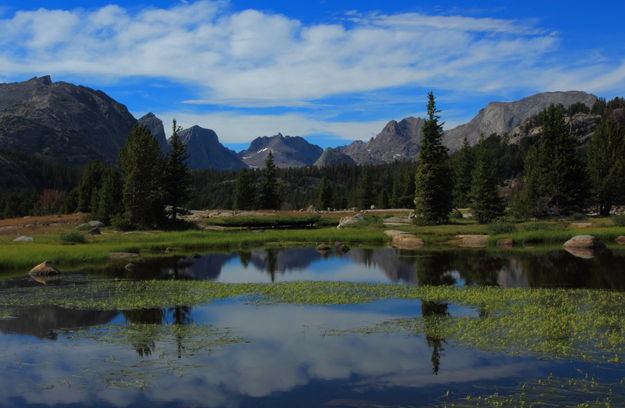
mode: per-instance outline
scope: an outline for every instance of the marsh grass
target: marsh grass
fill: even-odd
[[[625,227],[602,228],[566,229],[520,231],[513,233],[496,235],[489,237],[489,244],[494,245],[496,241],[502,238],[512,238],[515,244],[519,245],[528,244],[559,244],[561,245],[571,238],[577,235],[591,235],[595,236],[603,241],[607,244],[613,242],[615,238],[621,235],[625,235]]]
[[[439,407],[472,408],[508,408],[531,407],[567,407],[590,408],[613,408],[625,406],[625,379],[615,383],[600,382],[593,377],[587,375],[581,378],[575,378],[555,377],[551,375],[546,378],[524,383],[516,387],[499,387],[497,392],[486,395],[468,395],[460,398],[452,394],[441,403],[433,406]]]
[[[55,235],[36,236],[35,241],[26,243],[0,242],[0,269],[14,269],[31,267],[46,260],[62,265],[71,265],[90,262],[105,262],[111,252],[139,252],[147,254],[167,248],[179,248],[183,250],[229,248],[263,245],[269,243],[280,243],[287,246],[291,243],[348,242],[384,242],[387,238],[380,230],[370,229],[351,229],[321,228],[309,230],[277,230],[249,231],[191,231],[169,232],[154,231],[135,234],[127,234],[109,231],[99,236],[95,236],[86,243],[79,245],[62,245]]]
[[[516,355],[535,355],[553,358],[572,358],[580,360],[622,363],[625,356],[625,315],[621,312],[625,306],[625,293],[593,290],[549,289],[504,289],[492,287],[475,287],[465,288],[434,286],[417,287],[405,285],[332,282],[296,282],[269,284],[254,283],[228,284],[212,282],[162,281],[107,281],[103,280],[84,285],[36,287],[0,291],[0,306],[13,307],[32,305],[55,305],[68,308],[106,310],[130,310],[206,304],[217,299],[240,297],[254,303],[275,303],[323,305],[356,304],[388,299],[407,299],[458,304],[476,308],[480,311],[480,318],[443,316],[396,319],[374,326],[345,332],[338,330],[327,332],[336,335],[344,334],[393,333],[425,334],[454,341],[459,344],[485,350]]]
[[[321,221],[321,217],[317,215],[289,216],[244,216],[222,217],[215,217],[207,219],[203,222],[210,225],[215,225],[229,227],[256,228],[266,227],[275,228],[288,228],[310,226],[315,226]]]

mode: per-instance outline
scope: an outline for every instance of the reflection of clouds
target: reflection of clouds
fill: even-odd
[[[24,344],[18,336],[0,336],[0,340],[6,353],[0,356],[0,368],[4,367],[3,385],[0,390],[0,405],[8,405],[9,399],[22,395],[28,404],[41,404],[48,406],[61,403],[90,405],[100,401],[116,406],[125,406],[143,397],[159,403],[180,401],[201,406],[235,406],[238,398],[267,396],[274,393],[292,391],[318,380],[344,381],[360,389],[406,387],[420,387],[432,384],[503,378],[518,375],[530,367],[515,360],[448,346],[442,358],[440,375],[432,376],[431,350],[422,337],[403,334],[388,334],[324,336],[324,330],[356,328],[403,316],[399,314],[379,313],[369,308],[311,307],[284,305],[260,306],[240,304],[215,304],[194,310],[194,321],[233,327],[233,334],[250,339],[251,343],[226,346],[209,355],[201,353],[194,358],[172,359],[171,367],[189,364],[179,377],[164,364],[154,373],[148,390],[107,388],[100,377],[102,373],[113,372],[136,363],[140,369],[145,362],[158,362],[158,356],[169,351],[167,345],[157,342],[156,351],[151,357],[139,359],[129,344],[109,344],[85,340],[66,342],[37,341]],[[43,391],[36,384],[46,385],[55,384],[55,389]],[[34,365],[16,366],[11,361],[29,361]],[[70,389],[62,384],[67,380],[75,384]]]

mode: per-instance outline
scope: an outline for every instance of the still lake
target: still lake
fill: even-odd
[[[515,355],[472,348],[438,336],[400,332],[361,334],[358,329],[397,319],[436,315],[479,317],[479,309],[449,303],[394,299],[361,304],[322,306],[256,303],[233,297],[197,306],[128,310],[80,310],[49,306],[31,306],[12,309],[10,318],[0,318],[0,407],[400,407],[443,406],[451,396],[484,395],[512,390],[520,384],[547,377],[580,378],[591,376],[599,382],[615,384],[625,378],[625,366],[621,363],[600,363],[571,359],[552,359],[536,355]],[[605,250],[588,259],[560,250],[549,251],[435,250],[405,251],[391,248],[353,249],[346,253],[320,253],[313,248],[287,248],[199,254],[195,256],[160,258],[137,263],[132,270],[125,269],[123,263],[97,270],[83,270],[64,274],[46,286],[77,286],[93,280],[195,280],[225,282],[341,281],[414,285],[497,286],[509,288],[585,288],[625,291],[625,251]],[[27,277],[3,278],[0,273],[0,291],[43,285]],[[554,406],[575,406],[575,398]],[[625,396],[617,390],[616,401],[623,401]]]

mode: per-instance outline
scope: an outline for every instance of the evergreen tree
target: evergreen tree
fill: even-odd
[[[423,137],[421,142],[415,182],[415,221],[424,224],[440,224],[448,221],[448,216],[452,208],[452,199],[453,177],[450,166],[447,149],[442,143],[443,132],[442,125],[438,123],[439,117],[435,102],[434,96],[431,91],[428,95],[428,102],[427,109],[428,117],[423,126]]]
[[[390,200],[389,195],[386,189],[382,188],[378,196],[377,207],[378,208],[382,209],[386,209],[390,208]]]
[[[481,141],[478,150],[474,170],[473,168],[471,186],[469,197],[472,210],[479,223],[486,223],[490,222],[503,214],[504,207],[502,201],[498,195],[496,176],[492,163],[485,146],[484,141]]]
[[[276,175],[276,167],[273,160],[273,154],[270,150],[265,162],[265,167],[262,174],[261,184],[259,194],[259,207],[263,209],[279,209],[280,203],[280,199]]]
[[[454,181],[455,180],[453,193],[454,199],[454,205],[461,208],[469,205],[469,194],[471,190],[472,175],[475,161],[473,150],[471,148],[466,137],[463,139],[463,145],[461,149],[457,154],[453,162],[454,176]],[[483,145],[481,149],[486,149]]]
[[[317,195],[316,205],[317,209],[322,210],[333,207],[333,194],[332,187],[326,176],[323,176],[320,182]]]
[[[252,173],[248,170],[242,168],[237,175],[233,197],[233,208],[239,210],[249,210],[254,208],[254,201],[255,193],[252,181]]]
[[[528,207],[530,214],[538,217],[550,215],[560,215],[583,211],[586,204],[587,194],[587,184],[585,172],[581,162],[577,157],[575,140],[570,137],[569,128],[564,119],[564,108],[560,105],[552,105],[541,114],[543,125],[538,147],[529,151],[525,161],[526,186],[523,200]]]
[[[144,228],[152,228],[161,224],[164,217],[164,211],[162,183],[162,178],[164,164],[157,141],[146,127],[142,125],[136,125],[132,129],[126,142],[120,153],[120,163],[123,179],[123,191],[124,218],[126,222],[135,227]]]
[[[172,206],[171,214],[171,218],[175,223],[179,207],[186,203],[191,198],[192,184],[192,177],[186,162],[189,157],[186,148],[179,135],[182,128],[178,126],[174,118],[172,127],[173,131],[170,141],[170,145],[171,149],[166,159],[164,181],[165,199],[165,203]]]
[[[369,209],[373,205],[374,205],[377,197],[376,197],[373,179],[372,174],[372,169],[368,166],[363,166],[360,183],[360,187],[359,206],[363,209]]]
[[[591,184],[593,203],[598,206],[600,215],[608,216],[613,205],[622,203],[625,195],[623,180],[625,180],[625,129],[619,126],[619,124],[610,118],[604,118],[593,135],[588,148],[588,171]]]
[[[114,169],[108,169],[103,178],[102,186],[98,195],[98,205],[95,211],[95,218],[106,224],[110,224],[114,217],[119,215],[123,212],[122,197],[122,182],[121,177],[118,171]]]
[[[107,170],[107,166],[100,161],[94,161],[87,164],[82,172],[78,187],[78,211],[87,212],[95,211],[97,207],[99,190],[101,188],[103,176]]]

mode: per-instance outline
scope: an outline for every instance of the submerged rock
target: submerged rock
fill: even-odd
[[[331,247],[327,244],[324,243],[317,245],[316,250],[321,253],[324,254],[330,251]]]
[[[594,236],[590,235],[579,235],[575,236],[563,244],[564,248],[592,248],[596,249],[605,247],[604,243]]]
[[[52,276],[60,274],[60,271],[56,269],[50,261],[44,261],[44,262],[32,268],[28,273],[32,276]]]

